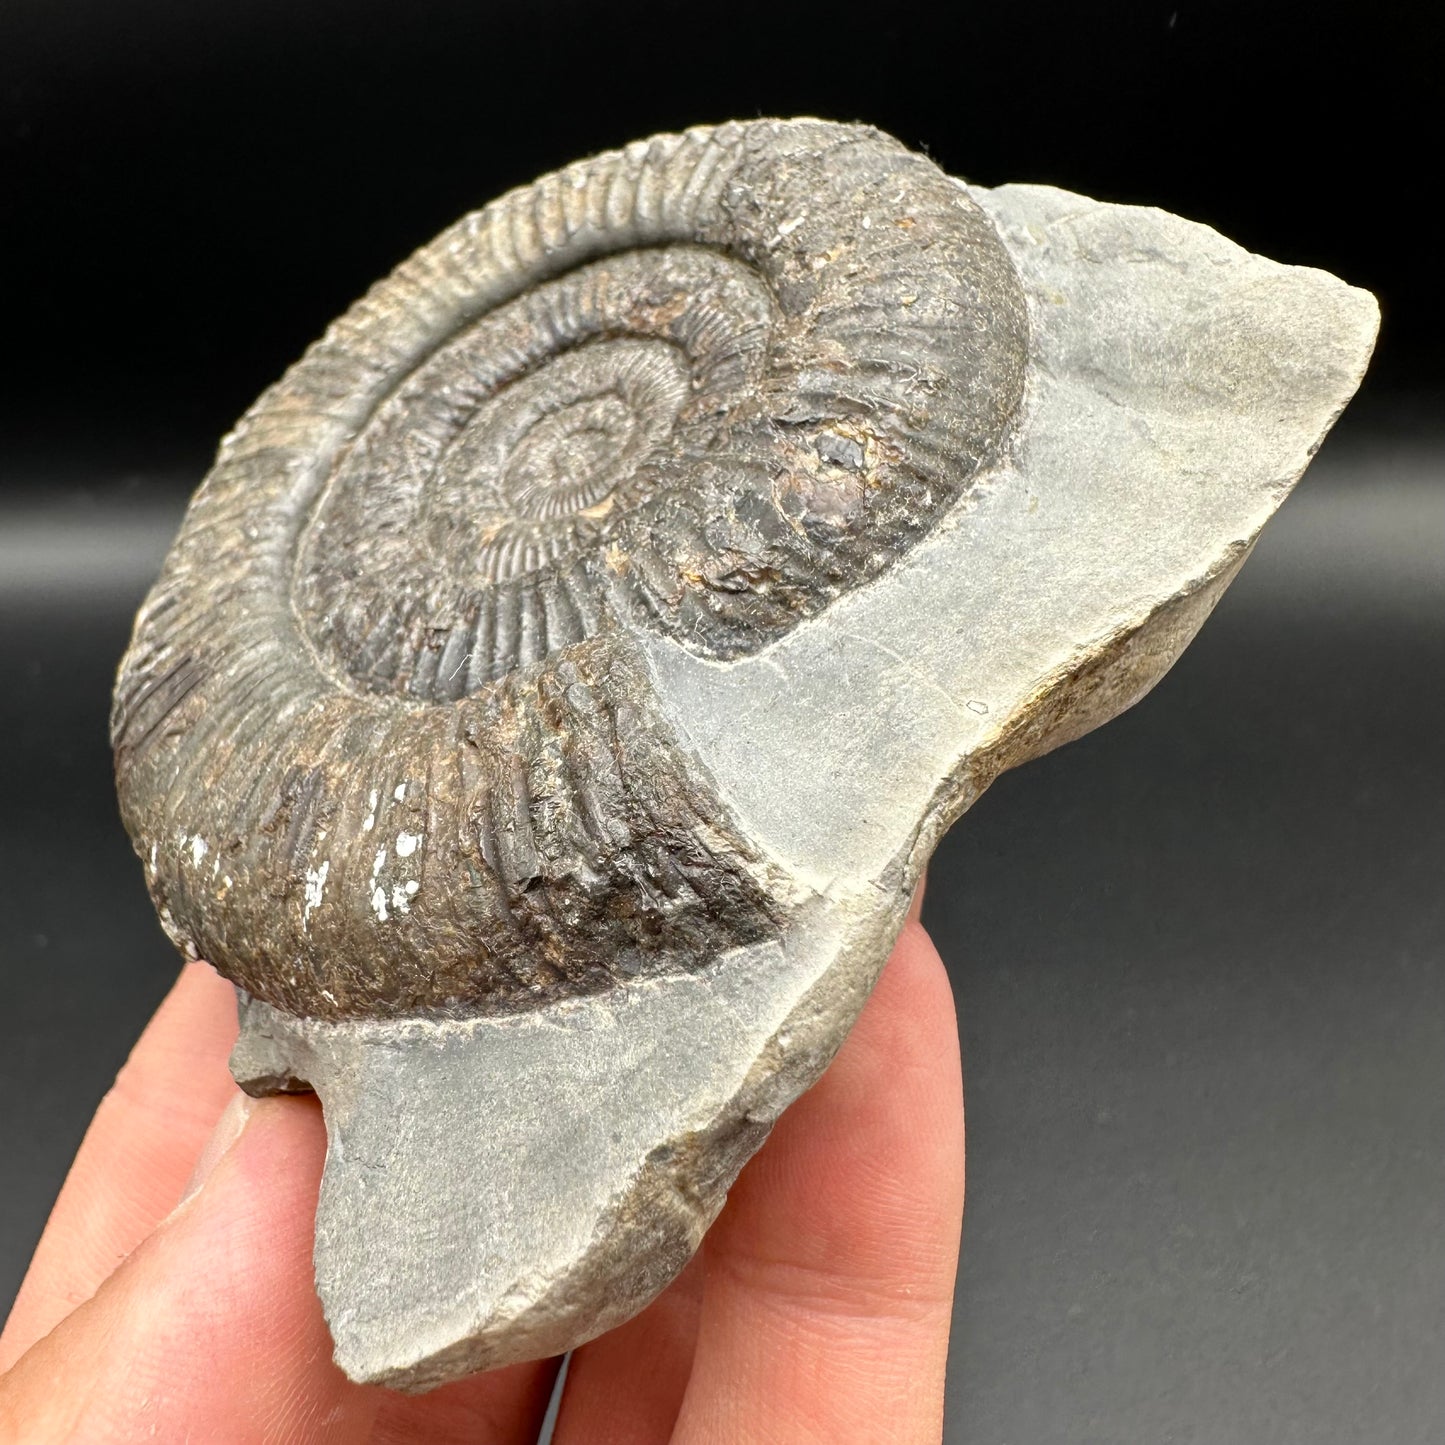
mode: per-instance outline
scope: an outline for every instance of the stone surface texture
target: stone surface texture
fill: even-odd
[[[1373,298],[1318,271],[1272,264],[1181,218],[1035,186],[969,187],[864,127],[757,121],[656,139],[564,171],[461,222],[358,304],[228,438],[144,610],[118,686],[114,729],[123,808],[163,920],[182,949],[209,958],[239,983],[243,1029],[231,1066],[252,1093],[313,1088],[323,1099],[330,1146],[317,1219],[316,1276],[341,1365],[353,1378],[413,1389],[574,1346],[634,1314],[683,1267],[773,1121],[825,1068],[870,992],[935,842],[1000,772],[1087,732],[1144,695],[1189,642],[1360,382],[1379,320]],[[215,548],[234,539],[243,560],[214,576]]]

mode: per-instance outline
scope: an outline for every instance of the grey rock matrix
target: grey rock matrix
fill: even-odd
[[[642,1308],[684,1265],[774,1119],[825,1068],[869,994],[935,842],[999,772],[1100,725],[1147,691],[1189,641],[1360,381],[1378,324],[1373,298],[1315,270],[1278,266],[1174,216],[1026,185],[977,190],[872,129],[806,120],[733,124],[656,138],[571,166],[466,217],[372,288],[227,436],[140,615],[117,685],[112,728],[123,813],[167,933],[238,984],[243,1029],[231,1066],[251,1093],[315,1089],[324,1105],[330,1146],[317,1219],[316,1278],[341,1365],[354,1378],[412,1389],[579,1344]]]

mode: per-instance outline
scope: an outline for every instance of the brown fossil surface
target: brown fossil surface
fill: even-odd
[[[148,858],[151,889],[171,936],[258,997],[299,1015],[334,1018],[537,1005],[634,974],[693,964],[771,929],[768,878],[654,705],[619,628],[651,628],[704,657],[748,655],[886,568],[955,504],[1002,441],[1022,393],[1027,325],[1023,293],[999,238],[978,205],[928,161],[870,129],[785,121],[666,135],[568,168],[465,218],[383,281],[254,406],[223,445],[139,620],[115,696],[114,735],[124,819]]]

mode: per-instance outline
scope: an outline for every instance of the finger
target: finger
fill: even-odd
[[[409,1397],[387,1392],[382,1401],[368,1445],[471,1445],[516,1442],[520,1445],[534,1445],[549,1402],[560,1360],[552,1360],[516,1365],[469,1378],[441,1388],[423,1396]]]
[[[703,1294],[701,1259],[697,1259],[664,1294],[636,1319],[576,1351],[571,1362],[554,1439],[557,1445],[587,1442],[605,1445],[667,1440],[672,1433],[691,1369]],[[916,922],[921,912],[927,875],[919,880],[906,917]]]
[[[534,1441],[544,1410],[555,1363],[498,1372],[414,1399],[353,1385],[334,1366],[330,1339],[315,1292],[311,1259],[316,1195],[327,1143],[315,1099],[247,1100],[231,1087],[234,1102],[212,1139],[185,1152],[213,1168],[198,1192],[162,1221],[90,1298],[32,1347],[0,1382],[0,1440],[83,1439],[90,1445],[148,1437],[241,1445],[254,1439],[300,1445],[370,1439],[374,1419],[394,1441]],[[163,1010],[134,1058],[148,1083],[164,1085],[166,1072],[157,1063],[170,1030],[199,1020],[186,1005],[200,985],[186,978]],[[118,1166],[111,1182],[123,1186],[126,1170]],[[85,1167],[101,1169],[93,1151]]]
[[[701,1260],[696,1258],[666,1291],[637,1317],[573,1353],[553,1440],[555,1445],[646,1445],[667,1441],[672,1433],[691,1369],[703,1294]]]
[[[482,1438],[500,1445],[532,1445],[548,1398],[548,1365],[506,1371],[411,1401],[348,1381],[333,1362],[331,1341],[314,1288],[311,1255],[316,1198],[327,1141],[315,1099],[239,1100],[234,1114],[245,1122],[198,1191],[163,1222],[86,1302],[27,1352],[0,1382],[0,1441],[84,1440],[89,1445],[121,1445],[142,1438],[236,1445],[346,1445],[369,1440],[382,1410],[392,1441],[447,1442]]]
[[[93,1296],[26,1353],[0,1384],[0,1440],[80,1440],[100,1445],[150,1438],[243,1444],[277,1441],[334,1445],[366,1438],[379,1394],[350,1384],[332,1364],[329,1338],[312,1285],[311,1232],[325,1135],[314,1100],[276,1099],[236,1107],[251,1110],[244,1127],[200,1190],[139,1245]]]
[[[963,1199],[963,1114],[956,1023],[947,976],[921,925],[909,923],[853,1031],[822,1080],[782,1117],[769,1143],[746,1168],[704,1246],[707,1277],[696,1354],[675,1437],[684,1442],[786,1439],[790,1442],[936,1441],[941,1433],[943,1380]]]
[[[202,1147],[235,1090],[225,1064],[237,1027],[234,990],[205,964],[189,964],[164,1001],[100,1105],[60,1193],[0,1341],[1,1372],[93,1292],[176,1204]]]

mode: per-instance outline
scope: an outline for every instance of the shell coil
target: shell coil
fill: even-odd
[[[1022,292],[998,236],[966,192],[928,161],[872,129],[813,121],[757,121],[657,137],[563,169],[464,218],[374,287],[256,404],[226,439],[141,614],[118,682],[112,725],[123,811],[171,934],[255,994],[296,1013],[334,1017],[443,1008],[516,1008],[661,968],[694,967],[775,927],[765,870],[656,711],[627,637],[646,627],[710,659],[751,653],[885,569],[955,505],[1002,444],[1021,396],[1028,330]]]

